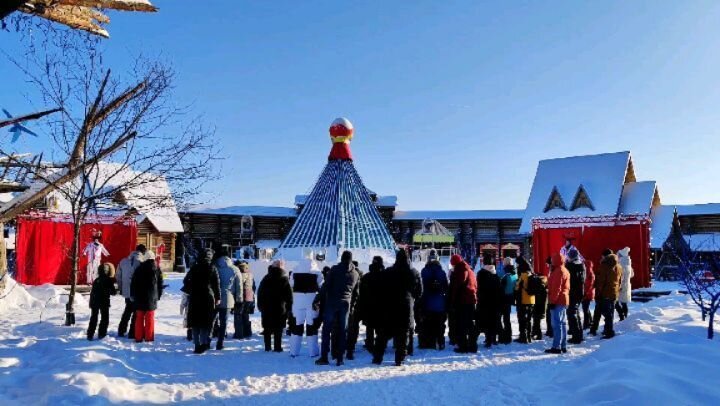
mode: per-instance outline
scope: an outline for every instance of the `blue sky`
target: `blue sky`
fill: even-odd
[[[326,128],[336,116],[347,116],[354,124],[357,132],[352,147],[358,169],[367,186],[381,194],[398,194],[401,209],[469,209],[524,208],[539,159],[631,149],[639,180],[658,180],[663,203],[720,202],[716,176],[720,171],[720,74],[720,3],[659,1],[606,2],[354,1],[207,1],[202,8],[184,1],[154,0],[162,11],[155,15],[113,14],[106,56],[113,65],[122,66],[138,52],[171,61],[178,73],[176,95],[217,128],[217,137],[224,154],[223,179],[205,187],[215,206],[240,205],[291,205],[295,194],[307,192],[324,166],[330,146]],[[24,95],[29,89],[19,72],[2,59],[0,69],[4,89],[0,96],[0,105],[19,113],[33,107]],[[10,54],[19,50],[16,35],[0,32],[0,47]]]

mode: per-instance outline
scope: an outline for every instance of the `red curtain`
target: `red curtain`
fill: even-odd
[[[19,218],[17,225],[16,250],[16,278],[18,282],[30,285],[39,285],[47,283],[62,285],[70,284],[71,263],[70,254],[72,248],[73,232],[73,224],[49,219]],[[103,262],[111,262],[117,267],[121,259],[127,256],[135,247],[137,239],[137,226],[133,221],[122,223],[102,224],[98,223],[86,224],[81,227],[80,244],[80,261],[78,277],[78,284],[85,284],[87,259],[82,253],[86,245],[92,241],[92,235],[95,230],[102,232],[102,241],[111,256],[103,258]]]
[[[547,257],[560,250],[567,238],[573,238],[573,242],[587,261],[592,261],[597,270],[603,249],[609,248],[616,251],[625,247],[631,247],[630,256],[633,262],[634,276],[631,282],[633,289],[651,286],[650,270],[649,225],[646,221],[635,224],[608,226],[597,226],[587,225],[583,227],[551,228],[538,228],[533,233],[533,252],[535,272],[547,274],[545,263]]]

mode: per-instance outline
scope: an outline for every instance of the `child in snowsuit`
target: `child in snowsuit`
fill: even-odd
[[[89,305],[91,310],[91,316],[87,332],[87,340],[93,340],[98,322],[98,314],[100,314],[100,323],[98,331],[98,338],[101,339],[107,335],[107,330],[109,323],[110,296],[115,295],[116,291],[113,279],[115,275],[115,267],[110,263],[104,263],[98,267],[98,277],[93,281],[92,286]]]

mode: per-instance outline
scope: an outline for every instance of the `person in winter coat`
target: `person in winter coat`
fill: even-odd
[[[531,343],[534,337],[532,336],[534,317],[534,307],[536,303],[536,296],[527,292],[530,277],[532,273],[531,265],[522,256],[517,261],[519,274],[517,278],[517,282],[515,288],[517,307],[517,313],[519,328],[519,337],[516,341],[524,344]]]
[[[123,338],[128,330],[128,323],[130,324],[128,338],[134,338],[135,322],[135,311],[130,291],[132,278],[135,271],[143,261],[143,255],[147,250],[143,244],[137,246],[135,250],[127,257],[120,261],[116,275],[118,290],[125,299],[125,306],[118,328],[118,336]]]
[[[485,254],[482,263],[490,265],[483,265],[482,269],[476,275],[477,287],[476,330],[472,340],[477,341],[477,336],[482,332],[485,336],[484,347],[489,348],[497,343],[498,326],[500,325],[500,311],[502,295],[500,284],[500,278],[497,276],[495,266],[491,255]]]
[[[370,353],[374,353],[374,348],[376,332],[379,324],[379,318],[382,311],[381,283],[382,273],[385,269],[383,262],[383,258],[375,255],[369,267],[369,272],[362,277],[360,284],[359,302],[358,303],[359,316],[366,328],[366,332],[365,347]]]
[[[613,326],[614,307],[619,294],[622,275],[622,270],[617,257],[610,249],[606,249],[601,260],[595,275],[595,284],[596,306],[600,306],[601,313],[605,321],[603,333],[603,338],[612,338],[615,334]],[[599,327],[599,318],[596,324],[594,322],[590,332],[591,335],[596,335]]]
[[[189,296],[189,295],[181,291],[182,295],[180,306],[180,315],[183,316],[183,326],[186,330],[186,341],[193,341],[193,335],[192,330],[193,329],[189,328],[188,321]]]
[[[316,365],[329,365],[328,356],[330,352],[331,335],[334,329],[337,338],[337,350],[333,351],[337,356],[336,360],[338,366],[344,365],[343,358],[346,349],[347,325],[351,304],[359,293],[359,276],[352,261],[352,253],[348,251],[343,251],[340,263],[332,267],[325,281],[324,315],[322,337],[321,357],[316,361]]]
[[[587,259],[585,263],[586,267],[586,275],[584,297],[582,302],[583,318],[583,330],[589,329],[592,324],[593,317],[590,311],[590,303],[595,300],[595,290],[594,286],[595,278],[595,274],[593,270],[593,262],[588,260]]]
[[[563,353],[567,351],[567,316],[566,312],[570,301],[570,274],[565,266],[565,258],[559,253],[553,255],[552,260],[552,268],[548,282],[548,301],[550,305],[551,313],[553,319],[552,324],[554,331],[552,348],[546,350],[545,353],[558,354]]]
[[[318,293],[323,282],[323,276],[316,262],[312,259],[303,259],[294,270],[290,278],[290,282],[293,292],[292,313],[294,317],[294,324],[291,329],[290,346],[290,353],[291,357],[298,357],[302,344],[303,334],[307,333],[307,339],[309,350],[310,357],[318,357],[320,352],[318,337],[318,331],[315,326],[318,313],[313,307],[313,302]]]
[[[220,299],[220,303],[217,307],[218,340],[216,346],[216,350],[222,350],[224,347],[224,341],[226,336],[227,326],[227,321],[229,310],[235,309],[236,303],[242,303],[243,297],[243,288],[242,275],[239,269],[233,265],[228,252],[224,250],[220,257],[216,261],[216,267],[219,277]],[[235,330],[242,329],[235,323]]]
[[[501,279],[500,284],[501,295],[500,304],[500,319],[499,342],[505,344],[510,344],[512,340],[511,311],[515,303],[515,289],[517,284],[518,278],[512,258],[505,258],[503,268],[505,273]]]
[[[457,347],[454,352],[460,353],[477,352],[477,342],[472,342],[474,327],[474,320],[475,306],[477,303],[477,283],[475,274],[467,263],[458,255],[456,254],[451,257],[450,264],[454,268],[451,275],[449,288],[451,311],[455,312],[456,324],[456,339]]]
[[[535,306],[534,306],[532,338],[536,340],[542,340],[543,338],[541,322],[545,319],[546,327],[545,337],[553,337],[553,333],[551,311],[549,307],[547,291],[549,273],[551,269],[552,258],[548,257],[545,262],[544,273],[538,274],[545,288],[545,289],[535,296],[536,302]]]
[[[182,291],[189,296],[189,304],[187,312],[187,326],[192,329],[195,354],[202,354],[210,348],[211,332],[216,314],[216,308],[221,304],[221,297],[219,276],[216,267],[211,263],[215,252],[210,249],[206,249],[187,273],[183,281]]]
[[[87,332],[87,339],[91,341],[94,337],[96,328],[98,321],[98,312],[100,315],[100,323],[98,333],[98,338],[102,340],[107,334],[109,319],[110,297],[117,294],[113,280],[115,276],[115,271],[114,266],[110,263],[104,263],[98,267],[98,277],[93,281],[92,286],[89,305],[91,310],[91,315]]]
[[[150,253],[148,253],[145,260],[134,272],[131,282],[131,294],[133,301],[136,315],[135,318],[135,342],[141,342],[144,340],[148,342],[154,341],[154,314],[157,307],[157,302],[161,298],[163,291],[163,278],[162,273],[156,265],[154,256]]]
[[[447,315],[446,305],[449,286],[448,276],[441,265],[436,250],[431,250],[428,257],[428,261],[421,272],[421,276],[423,289],[423,293],[419,301],[424,318],[424,325],[418,336],[419,340],[419,348],[424,349],[435,349],[444,350],[445,346],[445,326]]]
[[[352,298],[348,318],[347,336],[346,343],[346,358],[349,360],[354,360],[354,353],[360,330],[360,318],[357,305],[360,299],[360,282],[364,274],[360,269],[358,261],[353,261],[353,264],[358,277],[358,287],[357,294]]]
[[[254,277],[250,269],[249,264],[245,261],[236,261],[236,266],[241,272],[243,288],[243,297],[241,301],[235,303],[234,314],[234,318],[235,332],[233,336],[234,339],[246,339],[252,336],[252,328],[250,320],[250,315],[254,313],[255,309],[255,286]]]
[[[287,274],[284,269],[284,262],[280,260],[275,260],[268,269],[268,274],[263,278],[258,289],[257,300],[258,309],[260,310],[264,337],[265,351],[268,352],[272,350],[276,352],[282,352],[282,338],[283,330],[287,323],[288,317],[293,305],[293,291]]]
[[[423,315],[419,305],[418,300],[421,296],[423,291],[422,279],[420,274],[416,269],[411,267],[411,271],[413,275],[413,293],[411,296],[413,308],[412,309],[412,317],[410,321],[410,327],[408,333],[408,341],[406,349],[407,356],[414,356],[415,338],[415,331],[422,331],[424,314]]]
[[[586,268],[581,256],[577,249],[570,249],[568,253],[565,266],[570,275],[570,288],[569,305],[567,311],[569,326],[569,334],[573,337],[567,341],[573,344],[580,344],[583,340],[583,332],[580,315],[580,305],[584,297],[584,293],[586,274]]]
[[[628,305],[631,301],[631,290],[632,292],[631,280],[634,276],[634,272],[630,255],[630,247],[625,247],[617,252],[618,259],[619,263],[622,268],[622,276],[616,309],[618,313],[620,321],[623,321],[628,315]]]
[[[407,336],[413,322],[413,313],[414,301],[422,295],[422,287],[417,288],[416,271],[411,268],[407,253],[403,250],[397,250],[395,264],[382,273],[382,292],[383,310],[377,342],[372,363],[379,365],[382,363],[387,343],[392,337],[395,347],[395,365],[400,366],[405,359],[408,340]]]

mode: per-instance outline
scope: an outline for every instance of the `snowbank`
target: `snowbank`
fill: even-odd
[[[8,314],[19,309],[32,309],[42,307],[42,303],[31,295],[24,286],[18,283],[8,275],[6,275],[6,286],[0,295],[0,315]]]

